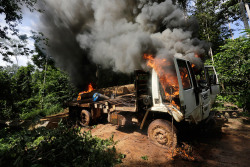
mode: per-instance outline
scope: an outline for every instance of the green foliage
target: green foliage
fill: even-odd
[[[0,3],[0,13],[4,18],[4,19],[6,26],[0,26],[0,39],[1,37],[0,46],[0,53],[3,57],[3,60],[8,62],[12,62],[9,57],[9,56],[18,55],[28,55],[28,54],[33,52],[34,51],[30,51],[28,47],[26,47],[26,43],[27,35],[20,35],[18,30],[17,28],[18,24],[22,21],[22,9],[24,6],[30,10],[32,13],[35,9],[35,5],[37,1],[38,0],[1,0]],[[15,39],[9,36],[10,33],[12,37],[13,36],[19,37],[18,38],[18,40]]]
[[[0,9],[0,14],[5,14],[5,21],[10,24],[14,22],[19,21],[22,19],[21,6],[25,6],[24,5],[32,11],[34,10],[34,6],[37,1],[38,0],[1,0],[0,3],[1,11]]]
[[[227,19],[222,15],[222,11],[226,12],[219,8],[221,3],[220,1],[216,0],[205,0],[207,1],[201,0],[197,0],[195,4],[195,10],[193,15],[195,16],[199,23],[199,38],[205,40],[209,42],[211,42],[212,46],[213,52],[216,53],[220,46],[224,44],[224,39],[227,39],[229,36],[229,31],[225,23],[227,23]]]
[[[45,112],[44,110],[33,108],[35,109],[33,109],[28,112],[22,112],[20,115],[20,119],[27,120],[29,120],[34,119],[38,117],[46,116]]]
[[[146,155],[144,156],[142,156],[141,159],[146,160],[148,160],[148,156]]]
[[[1,130],[0,137],[0,166],[69,166],[112,166],[116,164],[121,162],[122,155],[117,154],[116,151],[113,140],[111,139],[107,140],[103,140],[92,136],[90,132],[81,133],[79,128],[69,128],[62,124],[61,123],[57,129],[50,130],[41,128],[36,130],[30,131],[26,130],[18,131],[13,131],[6,129]]]
[[[13,89],[14,87],[12,78],[8,73],[3,70],[0,70],[0,89],[1,87],[0,96],[0,118],[6,118],[11,119],[9,118],[14,118],[18,115],[14,112],[10,112],[15,109],[14,103],[14,99],[12,95]]]
[[[221,18],[227,19],[231,22],[233,22],[239,19],[240,18],[239,1],[237,0],[228,0],[224,2],[220,2],[221,4],[220,8],[221,8],[220,14],[219,12]]]
[[[225,101],[223,96],[219,95],[217,95],[216,98],[215,102],[212,107],[211,110],[212,111],[219,111],[226,110],[226,108],[224,106],[224,101]]]
[[[30,65],[26,66],[28,67],[20,67],[16,74],[14,78],[16,86],[16,95],[18,95],[18,99],[22,100],[31,97],[32,89],[31,90],[32,84],[32,73],[34,70],[34,66]],[[23,96],[20,96],[21,95]]]
[[[57,113],[62,111],[65,103],[70,100],[75,96],[75,90],[74,86],[70,83],[69,78],[67,74],[57,69],[56,67],[49,65],[46,66],[46,70],[35,69],[35,66],[29,65],[25,67],[20,67],[17,71],[13,73],[12,70],[5,70],[4,68],[0,69],[0,86],[4,89],[0,93],[0,119],[7,119],[7,120],[19,118],[24,119],[32,119],[38,116],[43,116]]]
[[[45,37],[42,32],[36,33],[38,32],[32,32],[33,35],[32,38],[35,42],[35,46],[36,54],[33,55],[32,58],[33,63],[39,68],[44,70],[47,64],[48,65],[52,67],[55,67],[55,63],[52,57],[49,56],[45,54],[46,50],[44,47],[47,46],[49,46],[48,41],[49,43],[48,38]]]
[[[58,113],[63,111],[63,109],[62,104],[58,103],[56,104],[51,106],[50,108],[44,109],[44,113],[46,116]]]
[[[246,117],[250,117],[250,112],[244,111],[246,112],[242,112],[242,116]]]
[[[223,91],[227,94],[226,100],[233,102],[236,102],[238,106],[248,110],[249,112],[250,90],[250,37],[241,37],[234,40],[227,40],[225,45],[221,46],[220,52],[214,56],[215,64],[217,70],[220,76],[220,81],[222,84]],[[250,35],[249,30],[245,31]],[[233,93],[234,91],[235,95],[228,95]]]

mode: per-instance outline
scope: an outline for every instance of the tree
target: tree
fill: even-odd
[[[230,35],[230,33],[227,27],[226,25],[225,27],[226,19],[222,17],[221,18],[221,14],[219,6],[220,6],[221,2],[217,0],[208,0],[204,1],[200,0],[195,1],[195,10],[193,11],[193,15],[195,16],[199,23],[199,31],[198,35],[200,39],[207,41],[210,43],[209,54],[213,63],[214,63],[213,56],[215,54],[216,54],[220,46],[224,44],[224,40],[228,38]]]
[[[224,2],[221,2],[220,7],[220,13],[219,13],[221,18],[226,18],[229,22],[233,22],[239,19],[240,19],[241,16],[239,8],[239,0],[228,0]]]
[[[12,65],[9,65],[2,67],[2,71],[3,70],[11,77],[13,77],[17,72],[19,68],[19,66],[15,64],[10,64]]]
[[[5,61],[11,63],[13,63],[10,59],[9,55],[10,56],[15,56],[17,65],[18,65],[18,60],[17,56],[27,56],[31,53],[33,53],[33,51],[29,51],[31,50],[25,46],[27,46],[27,40],[28,38],[26,34],[22,35],[19,35],[17,39],[11,38],[13,39],[3,39],[2,42],[3,46],[4,44],[4,49],[0,50],[1,55],[2,54],[4,62]]]
[[[17,93],[16,91],[19,100],[22,100],[30,98],[32,93],[32,74],[34,70],[34,66],[33,65],[29,65],[26,67],[20,67],[15,76],[16,87]]]
[[[13,55],[14,55],[14,51],[10,49],[10,47],[15,49],[15,45],[12,46],[8,45],[8,41],[9,41],[13,40],[13,36],[17,36],[21,41],[24,41],[24,37],[23,35],[19,35],[18,29],[16,28],[19,23],[21,23],[22,18],[22,13],[21,6],[25,6],[27,8],[31,11],[32,11],[36,10],[35,7],[34,7],[37,1],[38,0],[1,0],[0,3],[0,14],[4,16],[5,16],[5,24],[1,24],[0,27],[0,52],[3,56],[3,60],[9,62],[11,60],[7,57]],[[19,44],[17,47],[20,46],[22,49],[22,51],[18,53],[22,55],[27,55],[27,52],[29,52],[29,49]],[[9,36],[10,33],[12,37]],[[39,10],[37,10],[37,11],[41,11]]]
[[[204,1],[200,0],[197,0],[195,6],[196,4],[196,9],[194,14],[197,19],[198,19],[200,28],[200,38],[204,40],[206,40],[212,43],[213,43],[213,50],[217,50],[220,45],[223,44],[224,39],[227,39],[229,35],[229,32],[225,25],[226,22],[227,24],[227,20],[224,19],[226,18],[222,18],[220,10],[218,6],[220,5],[220,1],[216,0],[208,0]]]
[[[53,58],[45,54],[40,47],[36,44],[35,43],[35,48],[36,54],[33,55],[32,58],[33,63],[39,68],[45,70],[45,68],[46,64],[52,67],[53,68],[55,68],[55,62]]]
[[[222,18],[226,18],[230,24],[230,22],[232,22],[236,21],[240,19],[244,24],[245,29],[249,29],[248,18],[247,20],[246,13],[246,9],[245,11],[244,3],[246,4],[247,3],[246,0],[226,0],[228,1],[222,2],[221,1],[220,8],[220,17]],[[246,1],[244,2],[242,1]]]
[[[5,21],[7,25],[7,26],[2,27],[1,25],[0,28],[0,37],[3,38],[8,39],[7,33],[8,35],[8,30],[10,30],[13,36],[18,34],[18,30],[16,28],[17,24],[21,22],[22,18],[22,13],[21,6],[26,6],[30,11],[34,11],[35,9],[34,5],[36,4],[37,0],[1,0],[0,3],[0,14],[4,14],[5,16]]]
[[[220,47],[220,52],[215,55],[215,65],[217,70],[220,75],[220,80],[223,84],[224,89],[223,91],[227,93],[239,93],[236,95],[231,95],[227,98],[232,102],[237,102],[238,106],[242,107],[246,110],[250,111],[250,103],[249,105],[250,97],[250,40],[249,36],[247,37],[241,37],[234,40],[229,40],[231,39],[226,40],[226,44]],[[250,35],[250,30],[245,31]]]
[[[37,116],[42,115],[42,116],[51,114],[59,112],[62,110],[65,103],[66,102],[76,96],[74,87],[70,82],[68,75],[62,71],[55,67],[55,63],[53,59],[46,55],[46,51],[39,44],[48,40],[39,34],[35,34],[37,35],[32,37],[35,39],[35,45],[36,51],[32,58],[34,65],[30,65],[30,64],[25,67],[19,67],[16,65],[5,67],[1,67],[0,72],[0,86],[5,90],[0,93],[0,117],[3,119],[13,119],[17,118],[26,119],[31,119]]]
[[[14,103],[12,93],[13,88],[12,84],[12,80],[10,76],[9,76],[7,72],[6,72],[2,69],[0,69],[0,89],[1,87],[0,96],[0,119],[9,119],[17,116],[13,113],[11,111],[14,107]]]
[[[241,15],[241,20],[243,21],[245,29],[249,29],[248,19],[247,18],[246,13],[245,6],[242,0],[240,0],[239,7]]]

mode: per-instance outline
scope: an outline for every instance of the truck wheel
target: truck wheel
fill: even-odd
[[[90,112],[86,110],[82,110],[80,114],[80,124],[83,126],[88,126],[89,125],[91,120],[91,116]]]
[[[175,148],[177,144],[177,140],[176,129],[177,128],[173,127],[173,133],[172,130],[172,126],[171,122],[165,120],[159,119],[152,121],[148,128],[148,136],[151,142],[156,145],[162,148],[167,148],[165,149],[171,148]]]

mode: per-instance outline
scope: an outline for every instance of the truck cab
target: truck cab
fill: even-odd
[[[164,78],[158,69],[152,69],[152,77],[151,81],[152,89],[152,106],[148,112],[158,113],[159,112],[164,113],[168,113],[172,118],[172,120],[163,116],[157,118],[153,120],[150,124],[148,128],[148,136],[151,141],[155,144],[161,147],[166,148],[172,148],[176,146],[177,142],[177,130],[174,125],[173,118],[177,124],[180,122],[188,122],[191,124],[197,124],[205,120],[209,120],[210,111],[211,107],[215,100],[216,95],[219,93],[219,87],[218,76],[213,66],[206,66],[197,70],[196,70],[190,62],[184,59],[173,58],[172,63],[170,63],[173,68],[168,68],[168,70],[171,69],[171,74],[169,78],[176,81],[171,83],[175,83],[175,85],[169,83],[167,87],[162,84],[162,78]]]
[[[152,104],[151,111],[159,112],[166,112],[173,116],[176,122],[187,121],[191,123],[196,123],[196,124],[205,119],[208,118],[211,106],[215,100],[216,95],[219,93],[219,84],[217,75],[214,66],[205,66],[202,70],[201,75],[204,75],[205,78],[199,77],[195,73],[190,62],[184,59],[174,58],[173,60],[174,70],[172,71],[176,76],[177,81],[178,79],[179,94],[178,92],[179,103],[172,104],[170,100],[166,102],[165,98],[162,94],[161,85],[159,75],[153,68],[152,71],[152,80],[151,78],[152,86]],[[170,95],[172,100],[177,97],[174,95]]]

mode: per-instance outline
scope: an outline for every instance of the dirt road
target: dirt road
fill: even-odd
[[[132,126],[125,128],[118,128],[117,126],[109,124],[100,124],[91,130],[93,135],[106,139],[114,135],[114,140],[118,141],[116,147],[119,152],[125,154],[125,158],[123,159],[123,163],[117,166],[229,166],[236,167],[234,166],[248,167],[250,163],[250,118],[240,117],[236,118],[229,118],[227,122],[222,119],[217,119],[217,127],[209,133],[195,135],[191,134],[183,138],[179,143],[179,147],[174,152],[174,157],[172,157],[172,150],[165,150],[154,145],[147,139],[146,130],[140,130],[136,126]]]
[[[217,123],[215,128],[214,128],[208,133],[200,133],[198,134],[191,131],[180,135],[179,139],[178,148],[173,153],[173,158],[172,155],[172,150],[163,149],[151,143],[148,139],[146,129],[140,130],[137,126],[133,125],[122,128],[118,128],[118,126],[106,123],[97,125],[91,130],[93,135],[105,139],[110,138],[113,134],[115,142],[117,141],[116,147],[119,152],[126,155],[122,164],[116,166],[183,166],[191,167],[196,166],[218,166],[236,167],[234,166],[247,167],[250,165],[250,117],[239,117],[231,116],[231,118],[225,119],[225,117],[216,119]],[[63,114],[54,116],[47,118],[52,126],[62,117],[67,118],[67,113]],[[83,130],[90,130],[87,128],[83,128]]]

